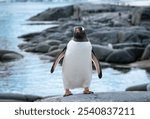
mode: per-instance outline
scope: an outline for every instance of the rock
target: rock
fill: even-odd
[[[23,50],[24,49],[32,48],[36,46],[35,44],[29,42],[27,43],[23,43],[18,45],[19,48]]]
[[[147,85],[146,90],[149,91],[150,91],[150,83],[148,84]]]
[[[150,69],[150,59],[148,60],[137,61],[129,64],[129,67],[132,68],[139,68],[146,69]]]
[[[106,44],[110,43],[113,44],[118,43],[117,34],[117,32],[115,31],[102,31],[104,30],[100,31],[97,30],[97,32],[94,32],[88,35],[88,36],[90,40],[93,44]]]
[[[57,45],[61,44],[61,41],[57,40],[48,40],[46,41],[45,42],[45,43],[51,46],[53,45]]]
[[[43,98],[44,99],[37,100],[37,102],[150,102],[150,92],[99,92],[101,93],[96,93],[87,95],[83,94],[75,94],[67,97],[59,96],[51,96]]]
[[[147,89],[147,84],[139,84],[141,85],[132,86],[127,88],[126,91],[147,91],[146,87]]]
[[[46,53],[47,53],[50,47],[50,46],[45,43],[42,43],[38,44],[35,48],[35,52]]]
[[[132,47],[128,48],[125,48],[126,51],[133,57],[134,57],[135,60],[139,60],[137,59],[141,58],[142,54],[143,54],[144,48]]]
[[[47,55],[54,57],[55,57],[63,50],[61,49],[58,49],[54,50],[48,53]]]
[[[58,48],[60,49],[64,49],[67,45],[68,44],[60,44]]]
[[[31,33],[19,36],[18,38],[30,39],[34,37],[35,36],[40,35],[40,32],[34,32],[36,33]],[[29,41],[28,39],[27,41]]]
[[[98,60],[105,61],[108,55],[110,55],[110,53],[114,52],[112,51],[114,50],[105,46],[97,45],[93,44],[95,45],[92,45],[94,51],[98,59]]]
[[[52,47],[51,45],[48,51],[49,52],[53,51],[54,50],[58,49],[58,45],[53,45]]]
[[[150,7],[146,7],[144,8],[143,9],[141,15],[141,21],[149,21],[150,19]]]
[[[0,102],[33,102],[37,100],[44,98],[43,97],[31,95],[26,95],[11,93],[4,93],[0,94]]]
[[[143,54],[141,58],[141,60],[143,60],[150,59],[150,43],[145,49]]]
[[[16,52],[7,50],[0,50],[0,61],[5,62],[7,62],[21,59],[22,57],[23,59],[23,55],[20,54]]]
[[[35,16],[31,17],[29,20],[34,21],[43,21],[58,20],[60,18],[64,18],[71,17],[73,14],[73,9],[74,11],[73,6],[74,5],[69,5],[71,6],[60,7],[54,8],[50,8],[45,11],[40,13]]]
[[[122,49],[128,47],[128,48],[131,47],[136,47],[134,48],[138,47],[136,48],[142,48],[144,46],[140,43],[135,43],[137,42],[133,43],[121,43],[113,44],[113,48],[116,49]]]
[[[141,17],[142,9],[141,8],[137,8],[133,11],[131,21],[132,26],[133,25],[139,25],[141,21]]]
[[[125,50],[116,50],[114,51],[106,58],[106,62],[113,63],[121,64],[125,64],[130,63],[136,61],[136,59],[132,56]]]

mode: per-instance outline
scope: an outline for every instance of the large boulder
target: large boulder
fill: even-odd
[[[126,51],[133,57],[135,58],[133,59],[139,60],[137,59],[141,58],[142,54],[143,54],[144,48],[132,47],[128,47],[130,48],[125,48]]]
[[[141,58],[141,60],[143,60],[150,59],[150,43],[145,49],[143,54]]]
[[[121,64],[125,64],[130,63],[136,61],[136,60],[133,56],[128,53],[128,51],[124,50],[116,50],[110,54],[106,59],[106,62],[113,63]]]
[[[20,54],[16,52],[7,50],[0,50],[0,61],[3,62],[7,62],[17,60],[23,58],[23,55]]]
[[[37,21],[43,21],[58,20],[60,18],[65,18],[69,17],[73,15],[73,9],[74,11],[73,5],[69,5],[71,6],[60,7],[54,8],[50,8],[45,11],[40,13],[35,16],[32,17],[28,20]]]
[[[98,60],[105,61],[105,60],[109,54],[113,52],[113,49],[110,48],[105,46],[97,45],[93,44],[95,45],[91,45],[93,46],[93,49],[98,59]]]

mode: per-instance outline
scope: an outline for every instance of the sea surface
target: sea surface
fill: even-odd
[[[29,33],[34,32],[38,32],[55,25],[50,22],[45,25],[28,25],[32,22],[26,20],[36,14],[40,12],[45,10],[50,7],[63,6],[71,3],[68,3],[31,3],[0,3],[0,49],[4,49],[16,51],[24,55],[24,58],[18,61],[7,63],[0,63],[0,93],[14,93],[29,94],[42,96],[55,95],[61,95],[64,93],[63,86],[61,71],[62,67],[57,65],[55,72],[51,75],[50,72],[51,63],[47,61],[40,60],[39,55],[25,52],[20,50],[17,46],[24,41],[20,40],[22,39],[18,39],[18,36]],[[124,91],[126,87],[134,85],[141,84],[149,82],[150,78],[150,74],[146,70],[140,69],[132,69],[128,70],[108,68],[103,68],[103,78],[99,80],[95,71],[93,71],[93,77],[91,85],[91,89],[95,92],[121,91]],[[82,92],[82,89],[75,89],[72,93],[78,93]]]

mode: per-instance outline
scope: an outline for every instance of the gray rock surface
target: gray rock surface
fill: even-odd
[[[0,102],[33,102],[39,99],[41,99],[43,98],[39,96],[29,95],[18,94],[12,93],[1,93],[0,96]]]
[[[141,60],[143,60],[150,59],[150,43],[145,49],[145,50],[141,58]]]
[[[104,92],[87,95],[83,94],[76,94],[71,96],[65,97],[61,96],[47,97],[40,100],[38,100],[36,101],[43,102],[150,102],[150,92],[142,91],[144,92],[140,91],[142,92]]]
[[[73,9],[74,11],[73,6],[74,5],[69,5],[71,6],[60,7],[56,8],[52,8],[48,9],[44,12],[40,13],[37,15],[31,18],[30,19],[30,20],[37,21],[43,21],[58,20],[59,18],[63,18],[70,17],[73,15]]]
[[[0,50],[0,61],[3,62],[7,62],[21,59],[22,57],[23,59],[23,55],[20,54],[14,51],[4,50]]]

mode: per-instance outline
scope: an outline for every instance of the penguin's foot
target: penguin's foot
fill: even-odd
[[[88,87],[84,89],[83,93],[86,94],[93,94],[95,92],[90,91]]]
[[[63,94],[64,97],[68,96],[73,95],[69,89],[66,89],[65,92],[64,96]]]
[[[82,93],[87,94],[94,94],[94,92],[90,91],[85,91]]]

